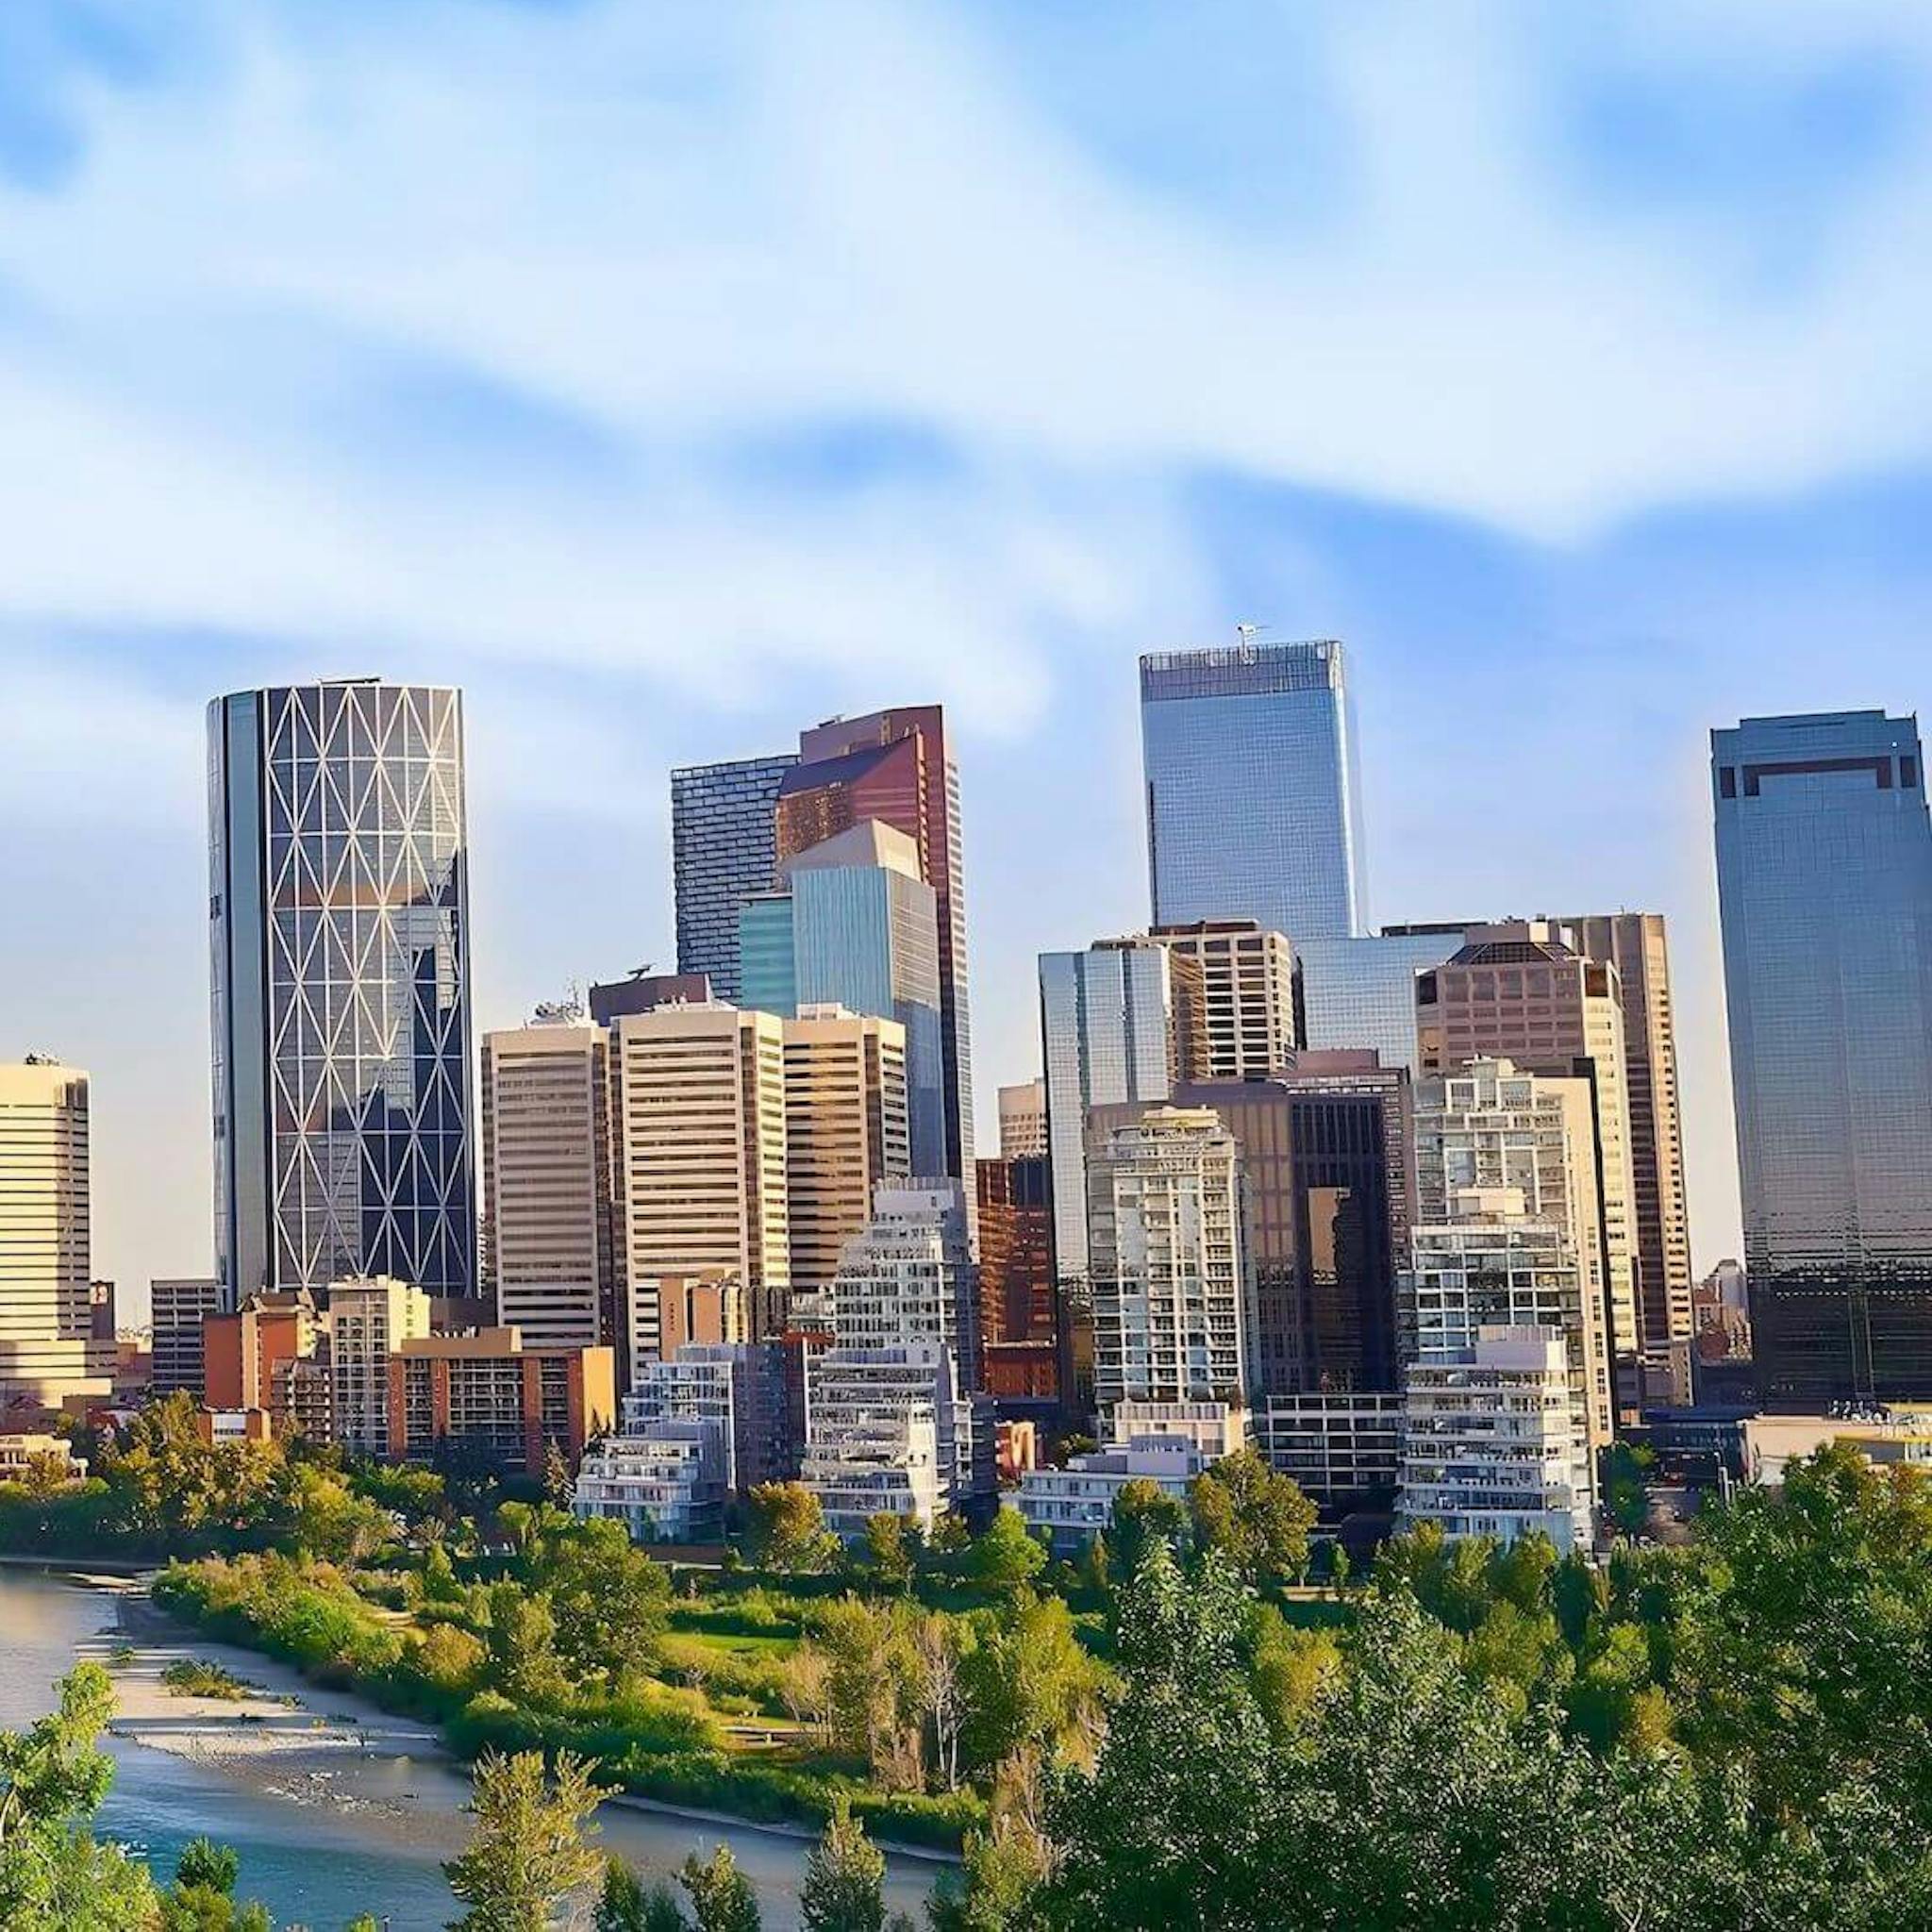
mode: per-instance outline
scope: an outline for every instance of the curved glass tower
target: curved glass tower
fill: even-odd
[[[390,685],[368,679],[256,690],[216,699],[209,707],[210,918],[217,1271],[230,1304],[258,1290],[323,1289],[342,1276],[391,1274],[442,1298],[475,1293],[466,847],[460,692],[449,688]]]

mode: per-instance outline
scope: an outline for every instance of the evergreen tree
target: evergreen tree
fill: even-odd
[[[868,1839],[861,1822],[852,1815],[848,1800],[839,1796],[822,1836],[809,1856],[801,1892],[801,1924],[805,1932],[885,1932],[884,1856]]]
[[[583,1762],[567,1752],[558,1755],[553,1775],[546,1777],[542,1756],[535,1751],[508,1756],[491,1752],[479,1759],[475,1771],[472,1807],[477,1823],[469,1847],[444,1868],[454,1893],[469,1909],[453,1925],[452,1932],[545,1932],[558,1909],[602,1876],[603,1862],[587,1842],[586,1822],[601,1796]]]
[[[694,1854],[688,1857],[679,1877],[692,1902],[698,1932],[760,1932],[761,1917],[753,1885],[738,1866],[728,1844],[720,1843],[708,1860],[701,1862]]]

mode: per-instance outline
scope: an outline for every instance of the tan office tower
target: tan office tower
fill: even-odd
[[[1265,1077],[1291,1062],[1296,1045],[1293,987],[1295,956],[1289,939],[1252,921],[1209,921],[1155,927],[1150,936],[1175,957],[1192,961],[1200,974],[1201,1030],[1177,1032],[1178,1078],[1184,1081],[1234,1081]],[[1201,1031],[1205,1031],[1205,1060],[1202,1057]]]
[[[1000,1141],[999,1158],[1004,1160],[1039,1158],[1047,1153],[1047,1110],[1045,1080],[1041,1076],[1030,1081],[998,1088],[997,1092]]]
[[[783,1022],[770,1014],[721,1006],[686,1005],[619,1017],[611,1032],[618,1276],[621,1286],[668,1275],[731,1270],[744,1284],[754,1339],[771,1338],[782,1331],[791,1287]],[[655,1352],[653,1336],[640,1333],[639,1350]]]
[[[1693,1335],[1692,1278],[1675,1044],[1665,922],[1659,913],[1622,913],[1561,920],[1581,953],[1616,968],[1621,984],[1640,1277],[1640,1332],[1647,1359],[1660,1363],[1674,1344]]]
[[[1582,1077],[1539,1076],[1500,1058],[1485,1058],[1416,1083],[1413,1110],[1417,1196],[1412,1264],[1398,1298],[1402,1354],[1407,1363],[1470,1346],[1481,1323],[1534,1323],[1562,1330],[1575,1387],[1580,1437],[1593,1453],[1611,1441],[1614,1416],[1596,1159],[1595,1114],[1590,1083]],[[1557,1244],[1555,1254],[1538,1256],[1545,1229]],[[1476,1261],[1478,1256],[1505,1256],[1507,1261]]]
[[[113,1343],[93,1341],[90,1291],[89,1080],[85,1072],[32,1057],[23,1063],[0,1065],[0,1405],[16,1400],[58,1407],[71,1397],[106,1400],[111,1391]]]
[[[1241,1164],[1238,1144],[1213,1109],[1160,1106],[1095,1108],[1091,1113],[1087,1157],[1095,1401],[1105,1412],[1120,1403],[1213,1403],[1240,1408],[1246,1401],[1245,1318],[1250,1281],[1241,1236]]]
[[[905,1178],[910,1174],[905,1028],[891,1019],[857,1016],[838,1006],[808,1006],[783,1024],[786,1143],[791,1287],[793,1291],[822,1291],[835,1279],[846,1242],[865,1229],[871,1218],[874,1190],[881,1180]]]
[[[1582,957],[1547,921],[1512,921],[1472,928],[1468,941],[1450,960],[1417,976],[1418,1050],[1423,1075],[1445,1074],[1480,1058],[1507,1058],[1524,1071],[1549,1076],[1582,1076],[1591,1084],[1601,1180],[1600,1219],[1608,1330],[1619,1367],[1619,1401],[1633,1402],[1639,1397],[1638,1260],[1621,984],[1615,966]]]
[[[482,1164],[485,1213],[482,1234],[483,1289],[496,1324],[517,1327],[530,1348],[591,1347],[613,1341],[616,1318],[611,1236],[608,1033],[566,1008],[559,1017],[485,1035],[481,1051]]]

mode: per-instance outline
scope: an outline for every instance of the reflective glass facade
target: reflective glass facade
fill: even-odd
[[[791,755],[776,755],[673,770],[671,781],[674,891],[679,972],[708,974],[714,997],[736,1004],[740,999],[739,915],[745,899],[774,887],[776,863],[775,808],[781,782],[797,761]]]
[[[255,691],[216,700],[209,708],[210,908],[217,1266],[230,1298],[258,1290],[323,1289],[343,1275],[394,1275],[440,1297],[475,1293],[465,835],[461,701],[456,690],[359,681]]]
[[[1770,1404],[1802,1407],[1837,1396],[1919,1397],[1932,1391],[1932,821],[1928,821],[1923,753],[1915,721],[1871,711],[1758,719],[1712,734],[1717,863],[1748,1274],[1758,1384]]]
[[[1304,1045],[1315,1049],[1373,1048],[1385,1067],[1402,1066],[1416,1072],[1415,977],[1418,972],[1445,963],[1461,947],[1469,927],[1463,923],[1387,929],[1378,936],[1312,940],[1297,945]]]
[[[1250,918],[1295,942],[1358,933],[1365,916],[1356,735],[1340,642],[1327,641],[1152,654],[1141,659],[1141,716],[1154,922],[1158,926],[1232,918]]]

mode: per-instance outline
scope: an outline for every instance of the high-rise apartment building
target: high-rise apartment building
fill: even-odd
[[[345,1279],[328,1285],[330,1399],[336,1444],[351,1454],[380,1457],[390,1453],[390,1357],[407,1343],[429,1336],[431,1301],[417,1286],[388,1277]]]
[[[999,1087],[997,1091],[1000,1158],[1010,1160],[1043,1157],[1047,1152],[1047,1101],[1044,1078],[1037,1077],[1027,1082]]]
[[[1511,921],[1474,928],[1452,959],[1417,976],[1418,1045],[1424,1075],[1442,1075],[1481,1058],[1507,1059],[1524,1072],[1555,1077],[1578,1076],[1590,1082],[1595,1122],[1600,1224],[1610,1339],[1625,1397],[1635,1398],[1639,1351],[1639,1258],[1621,981],[1614,965],[1584,957],[1547,921]]]
[[[774,813],[780,783],[797,761],[790,753],[674,769],[671,775],[673,863],[677,958],[680,974],[707,974],[714,996],[734,1004],[740,999],[739,921],[743,900],[773,886],[777,860]]]
[[[791,1287],[783,1021],[771,1014],[715,1006],[674,1006],[619,1018],[611,1031],[617,1269],[620,1283],[721,1269],[734,1272],[745,1286],[754,1340],[781,1331]],[[646,1357],[656,1353],[655,1338],[642,1336]]]
[[[1246,1354],[1250,1385],[1261,1396],[1393,1390],[1398,1365],[1396,1279],[1407,1260],[1412,1198],[1409,1083],[1405,1069],[1382,1069],[1372,1053],[1294,1055],[1269,1079],[1176,1085],[1173,1097],[1175,1107],[1213,1109],[1240,1147],[1242,1177],[1242,1241],[1252,1292],[1247,1305]]]
[[[1924,754],[1915,720],[1872,711],[1753,719],[1711,735],[1720,908],[1754,1353],[1760,1392],[1773,1407],[1814,1408],[1830,1399],[1918,1397],[1932,1389],[1932,842]]]
[[[464,1333],[408,1338],[392,1347],[386,1363],[386,1454],[397,1459],[425,1460],[445,1444],[458,1446],[503,1469],[531,1476],[541,1474],[552,1448],[573,1464],[617,1419],[613,1352],[609,1347],[529,1348],[515,1328],[488,1327]]]
[[[1647,1360],[1661,1364],[1674,1344],[1684,1343],[1692,1333],[1692,1278],[1674,1026],[1665,923],[1660,913],[1622,913],[1568,918],[1557,922],[1584,956],[1616,968],[1622,997],[1640,1300],[1639,1329]]]
[[[1292,1060],[1297,1040],[1294,990],[1295,963],[1292,946],[1279,931],[1268,931],[1253,921],[1213,920],[1184,925],[1158,925],[1149,936],[1195,969],[1182,983],[1198,985],[1200,1026],[1177,1032],[1177,1075],[1190,1080],[1237,1081],[1265,1077]]]
[[[609,1036],[568,1009],[561,1016],[484,1035],[481,1058],[481,1159],[484,1186],[483,1289],[496,1324],[517,1326],[530,1347],[588,1347],[614,1340],[616,1302],[612,1237]]]
[[[70,1396],[105,1398],[110,1393],[114,1358],[113,1339],[95,1340],[91,1302],[89,1079],[85,1073],[46,1059],[30,1058],[22,1064],[0,1064],[0,1407],[14,1398],[57,1407]]]
[[[1180,1046],[1186,1029],[1200,1023],[1199,974],[1192,959],[1145,937],[1097,941],[1083,952],[1047,953],[1039,958],[1048,1143],[1053,1166],[1055,1265],[1062,1282],[1080,1280],[1088,1274],[1086,1146],[1089,1110],[1097,1106],[1164,1101],[1183,1061]]]
[[[1366,916],[1356,733],[1340,642],[1263,642],[1244,638],[1236,647],[1155,653],[1141,660],[1141,700],[1153,912],[1158,926],[1245,917],[1296,942],[1359,933]]]
[[[1106,1411],[1122,1403],[1246,1405],[1249,1380],[1245,1335],[1250,1278],[1241,1241],[1241,1181],[1239,1144],[1211,1108],[1156,1107],[1099,1108],[1092,1118],[1087,1161],[1095,1401]]]
[[[221,1311],[224,1299],[224,1284],[212,1278],[157,1278],[150,1281],[151,1334],[151,1391],[158,1398],[186,1391],[200,1402],[204,1391],[206,1369],[205,1319]]]
[[[875,820],[911,838],[917,848],[920,874],[935,894],[937,915],[946,1173],[962,1177],[974,1152],[963,856],[958,775],[941,707],[900,708],[824,724],[801,733],[798,765],[781,780],[776,808],[777,860],[781,863],[867,820]]]
[[[893,1020],[857,1015],[833,1005],[806,1007],[782,1025],[791,1285],[793,1292],[820,1292],[831,1285],[847,1243],[867,1227],[879,1184],[903,1179],[913,1172],[908,1120],[905,1029]]]
[[[920,874],[918,848],[911,839],[881,821],[866,820],[782,862],[780,887],[747,902],[741,920],[743,1005],[781,1015],[829,1007],[896,1022],[902,1032],[907,1116],[913,1170],[932,1175],[947,1172],[946,1083],[936,894]]]
[[[249,691],[216,699],[208,708],[213,1072],[217,1267],[231,1305],[261,1289],[321,1291],[338,1276],[384,1274],[416,1282],[436,1298],[473,1297],[475,1278],[470,1093],[469,937],[461,698],[456,690],[364,679]]]
[[[1448,960],[1465,942],[1474,922],[1443,922],[1422,924],[1387,925],[1372,936],[1297,940],[1295,945],[1302,1041],[1310,1050],[1374,1050],[1383,1066],[1419,1071],[1416,1027],[1416,976]]]

